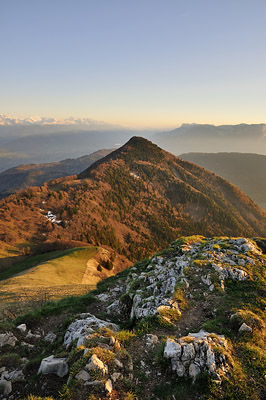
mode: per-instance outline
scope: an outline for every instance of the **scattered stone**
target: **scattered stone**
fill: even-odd
[[[146,334],[146,345],[149,347],[155,346],[158,342],[159,341],[158,336],[151,334]]]
[[[81,370],[78,374],[77,373],[75,377],[77,380],[81,380],[86,382],[86,381],[90,380],[90,376],[88,372],[83,369],[84,370]]]
[[[52,355],[42,360],[41,364],[39,368],[38,373],[39,374],[41,373],[45,375],[48,374],[56,374],[60,377],[62,377],[68,374],[68,365],[66,361],[66,358],[56,358]]]
[[[105,384],[105,388],[108,393],[111,393],[113,389],[112,384],[112,382],[109,378]]]
[[[45,341],[50,343],[54,343],[54,341],[55,341],[57,337],[56,334],[52,333],[54,332],[49,332],[44,338]]]
[[[123,365],[121,361],[115,358],[114,360],[114,364],[115,363],[117,367],[122,369],[123,367]]]
[[[0,393],[2,390],[3,395],[5,396],[9,396],[9,395],[12,391],[12,385],[11,381],[8,381],[4,379],[1,379],[0,382]]]
[[[35,345],[25,342],[21,342],[22,347],[23,346],[27,346],[29,350],[30,349],[32,349],[36,346]]]
[[[13,347],[17,344],[16,343],[18,340],[13,334],[12,332],[5,332],[7,333],[0,334],[0,347],[2,347],[6,345]]]
[[[121,378],[122,374],[117,372],[116,372],[112,374],[111,377],[112,381],[115,383],[117,380]]]
[[[106,365],[98,358],[96,354],[94,354],[90,357],[89,362],[85,367],[85,369],[89,371],[91,370],[98,369],[102,371],[103,375],[107,374],[108,373],[108,369],[107,365]]]
[[[37,334],[33,334],[31,331],[30,329],[26,336],[26,339],[35,339],[33,340],[40,339],[41,337],[41,335]]]
[[[21,333],[25,333],[27,329],[26,324],[21,324],[16,327]]]
[[[250,333],[252,332],[252,328],[245,323],[242,323],[242,324],[239,329],[239,333]]]
[[[22,370],[14,370],[16,371],[9,372],[8,377],[9,380],[13,382],[22,381],[25,379],[25,375],[24,375]]]

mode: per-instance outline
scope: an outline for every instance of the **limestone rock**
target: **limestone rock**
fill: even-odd
[[[17,339],[13,334],[12,332],[5,332],[7,333],[0,334],[0,347],[2,347],[6,345],[13,347],[16,345]]]
[[[250,333],[252,332],[252,328],[245,323],[242,323],[242,324],[239,329],[239,332],[242,333]]]
[[[112,374],[111,377],[113,382],[115,383],[117,380],[121,378],[122,374],[117,372],[116,372]]]
[[[26,324],[21,324],[16,327],[21,333],[25,333],[27,329]]]
[[[201,372],[200,368],[197,364],[193,363],[191,363],[189,367],[189,376],[195,380],[196,376]]]
[[[13,382],[22,381],[25,379],[25,375],[24,375],[22,370],[15,370],[8,373],[8,379]]]
[[[101,370],[104,375],[108,373],[108,367],[98,358],[96,354],[93,354],[90,358],[89,362],[85,367],[85,369],[89,371],[92,370],[97,369]]]
[[[109,378],[105,384],[105,388],[108,393],[111,393],[113,389],[112,386],[112,382]]]
[[[202,372],[207,371],[218,379],[227,371],[229,370],[229,365],[228,365],[224,354],[217,354],[217,360],[215,354],[215,349],[218,347],[223,347],[226,352],[227,342],[224,337],[220,335],[210,334],[202,330],[200,332],[194,333],[190,333],[189,336],[181,338],[177,340],[171,339],[167,339],[164,351],[164,357],[171,360],[172,370],[180,377],[187,376],[192,377],[194,382],[197,375]]]
[[[34,339],[34,340],[42,338],[40,337],[42,336],[38,334],[34,334],[30,331],[32,330],[29,330],[26,336],[26,339]]]
[[[106,301],[109,299],[109,295],[105,293],[101,293],[101,294],[94,296],[96,297],[101,301],[105,302]]]
[[[9,395],[12,391],[12,385],[11,381],[8,381],[4,379],[1,379],[0,382],[0,390],[4,395],[5,396],[9,396]]]
[[[178,342],[177,344],[173,339],[167,339],[166,345],[164,351],[164,357],[168,359],[173,358],[178,358],[181,354],[181,346]]]
[[[79,371],[76,375],[75,378],[78,380],[85,381],[85,382],[89,380],[90,380],[90,376],[88,372],[83,369],[84,370]]]
[[[100,328],[108,328],[116,331],[120,328],[117,325],[110,322],[99,319],[91,314],[88,313],[80,315],[81,319],[76,320],[69,326],[64,338],[64,346],[69,347],[72,342],[77,338],[77,346],[84,345],[86,341],[88,335],[92,334],[95,332],[99,331]]]
[[[60,377],[62,377],[68,374],[68,365],[66,361],[66,358],[56,358],[52,355],[42,360],[41,364],[39,368],[38,373],[39,374],[41,373],[45,375],[48,374],[56,374]]]
[[[49,332],[44,338],[45,341],[51,343],[52,343],[56,340],[57,336],[52,332]]]

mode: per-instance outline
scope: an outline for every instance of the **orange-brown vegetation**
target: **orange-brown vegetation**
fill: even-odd
[[[223,235],[266,236],[266,213],[236,187],[223,179],[196,165],[178,158],[163,150],[144,139],[134,137],[126,145],[98,161],[78,176],[55,179],[39,187],[29,188],[2,200],[0,204],[0,238],[2,248],[6,244],[25,243],[26,248],[30,242],[31,251],[46,242],[75,241],[98,245],[105,245],[133,260],[140,259],[166,246],[179,235],[201,234],[206,236]],[[45,217],[50,210],[61,223],[53,223]]]

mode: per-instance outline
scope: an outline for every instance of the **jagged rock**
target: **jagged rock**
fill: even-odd
[[[193,363],[191,363],[189,367],[189,376],[194,380],[199,373],[201,372],[200,368],[197,364]]]
[[[115,383],[117,380],[121,378],[122,374],[117,372],[116,372],[112,374],[111,377],[112,381]]]
[[[42,373],[43,375],[54,373],[52,374],[56,374],[60,377],[67,375],[68,371],[68,365],[66,361],[66,358],[56,358],[52,355],[42,360],[41,364],[38,371],[38,374]]]
[[[78,372],[75,377],[78,380],[85,381],[85,382],[89,380],[90,380],[90,376],[88,372],[84,370],[82,370]]]
[[[108,300],[110,296],[109,295],[105,293],[101,293],[101,294],[94,296],[96,297],[101,301],[105,302],[106,301]]]
[[[245,323],[242,323],[242,324],[239,329],[239,332],[242,333],[250,333],[252,332],[252,328]]]
[[[113,389],[112,384],[112,382],[109,378],[105,384],[105,388],[108,393],[111,393]]]
[[[187,361],[193,359],[195,356],[195,351],[194,347],[192,343],[187,343],[189,344],[182,344],[182,351],[183,349],[182,355],[181,357],[182,361]]]
[[[108,328],[116,331],[120,328],[117,325],[110,322],[101,320],[91,314],[88,313],[80,315],[81,319],[74,321],[69,327],[64,337],[64,346],[69,347],[72,342],[77,338],[77,346],[84,345],[88,336],[89,335],[99,331],[100,328]]]
[[[11,381],[8,381],[4,379],[1,379],[0,382],[0,389],[5,396],[9,396],[9,395],[12,391],[12,385]]]
[[[146,334],[145,339],[146,337],[146,344],[148,347],[155,346],[158,342],[159,338],[158,340],[158,336],[151,334]]]
[[[224,355],[217,355],[217,361],[215,355],[215,350],[218,346],[223,347],[226,351],[227,343],[223,336],[220,336],[203,331],[199,331],[201,332],[189,334],[189,336],[181,338],[176,341],[173,339],[167,339],[164,351],[164,357],[171,360],[172,369],[179,377],[188,376],[192,377],[194,379],[201,372],[207,371],[216,377],[224,374],[229,368]],[[190,343],[187,342],[189,339]]]
[[[186,371],[186,369],[183,363],[174,358],[171,358],[171,360],[172,370],[175,371],[178,376],[179,377],[183,377],[185,375]]]
[[[181,346],[178,342],[177,344],[173,339],[167,339],[166,344],[164,351],[164,357],[169,359],[172,358],[178,358],[181,354]]]
[[[25,333],[27,329],[26,324],[21,324],[16,327],[21,333]]]
[[[201,279],[203,283],[209,286],[212,284],[210,277],[210,275],[206,275],[208,276],[202,276]]]
[[[21,345],[24,346],[28,347],[29,350],[34,348],[35,346],[35,345],[25,342],[21,342]]]
[[[30,329],[26,336],[26,339],[35,339],[33,340],[40,339],[41,337],[41,335],[39,334],[33,334],[31,331]]]
[[[106,308],[108,314],[111,314],[115,316],[119,316],[121,313],[120,304],[119,300],[116,300]]]
[[[89,371],[94,369],[98,369],[101,370],[104,375],[108,373],[108,367],[96,356],[98,355],[93,354],[90,358],[89,362],[85,367],[85,369]]]
[[[11,382],[23,381],[25,379],[25,375],[24,375],[22,370],[14,370],[16,371],[12,371],[8,373],[8,380],[13,381]]]
[[[5,332],[7,333],[0,334],[0,347],[2,347],[6,345],[13,347],[15,346],[17,341],[18,341],[16,337],[14,336],[12,332]]]
[[[51,343],[52,343],[56,340],[57,336],[52,332],[49,332],[44,338],[45,341]]]

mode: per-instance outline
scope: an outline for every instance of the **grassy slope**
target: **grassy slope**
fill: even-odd
[[[16,284],[24,286],[47,286],[65,284],[81,283],[82,278],[87,266],[87,261],[95,255],[97,251],[97,247],[88,247],[90,248],[73,249],[57,256],[57,258],[41,263],[29,271],[23,274],[10,279],[8,280],[12,285]]]
[[[56,251],[35,256],[30,257],[25,260],[21,262],[16,264],[8,269],[0,272],[0,281],[6,279],[11,278],[11,277],[24,271],[37,266],[40,264],[46,263],[49,260],[51,260],[52,265],[57,265],[58,262],[63,259],[69,255],[70,259],[74,256],[70,254],[74,252],[79,249],[74,248],[73,249],[61,250]],[[59,258],[59,260],[56,259]]]
[[[7,270],[2,272],[1,277],[6,275],[19,274],[1,281],[0,284],[0,295],[6,309],[6,302],[10,303],[13,310],[12,304],[23,301],[25,307],[27,307],[27,302],[40,301],[45,295],[45,298],[60,298],[75,294],[82,294],[96,285],[93,279],[88,287],[90,278],[84,286],[82,279],[87,269],[87,264],[91,259],[95,264],[94,257],[98,252],[98,247],[88,247],[86,248],[79,248],[62,251],[58,251],[33,257]]]

